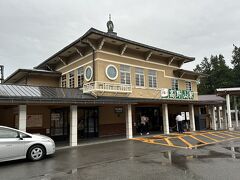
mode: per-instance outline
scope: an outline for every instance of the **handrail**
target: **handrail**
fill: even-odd
[[[131,93],[132,91],[132,85],[117,83],[106,82],[100,81],[93,81],[95,82],[90,82],[83,85],[83,92],[86,93],[99,91],[104,92],[110,92],[127,93]]]

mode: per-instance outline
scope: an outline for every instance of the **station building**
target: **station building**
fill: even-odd
[[[194,131],[200,128],[202,109],[206,107],[212,112],[214,129],[216,129],[215,108],[224,104],[224,98],[218,101],[205,98],[201,99],[197,91],[197,84],[200,78],[204,77],[204,74],[182,69],[182,64],[194,61],[194,58],[177,53],[150,46],[120,37],[113,30],[113,22],[108,21],[108,32],[103,32],[93,28],[89,29],[85,34],[32,69],[19,69],[5,79],[0,88],[0,124],[20,129],[32,133],[41,133],[52,137],[56,140],[68,139],[71,146],[76,146],[79,139],[85,138],[124,135],[129,138],[138,133],[138,126],[140,122],[140,118],[143,114],[149,117],[150,131],[162,132],[168,134],[176,125],[175,118],[177,113],[181,113],[189,122],[190,129]]]

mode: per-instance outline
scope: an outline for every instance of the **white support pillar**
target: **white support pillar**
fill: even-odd
[[[222,113],[223,123],[223,127],[224,129],[228,129],[227,115],[226,110],[226,105],[223,105],[222,108]]]
[[[211,106],[211,114],[212,118],[211,116],[212,122],[212,128],[213,130],[217,130],[216,118],[215,107],[213,106]]]
[[[195,121],[194,108],[193,104],[189,104],[189,111],[190,125],[191,131],[196,131]]]
[[[239,126],[238,117],[238,113],[237,100],[236,95],[234,98],[234,102],[235,116],[235,124],[237,128]]]
[[[221,119],[220,106],[217,106],[217,118],[219,125],[218,127],[221,129],[222,129],[222,123]]]
[[[229,130],[232,130],[232,123],[231,116],[230,101],[230,96],[228,93],[226,96],[226,100],[227,112],[228,126]]]
[[[27,112],[27,106],[25,105],[19,105],[19,114],[18,125],[18,129],[22,131],[26,132],[26,126]]]
[[[70,108],[70,144],[68,145],[73,146],[77,146],[77,121],[78,120],[77,117],[77,105],[71,105]]]
[[[126,114],[126,138],[129,139],[133,138],[132,125],[132,108],[131,104],[128,104],[127,106],[125,116]]]
[[[166,104],[162,104],[162,109],[163,119],[164,133],[165,134],[169,134],[169,125],[168,110],[168,105]]]

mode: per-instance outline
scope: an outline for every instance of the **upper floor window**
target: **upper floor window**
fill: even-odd
[[[156,83],[157,79],[156,81],[157,77],[157,74],[155,70],[149,70],[148,73],[149,87],[154,88],[158,87],[157,86],[157,81]]]
[[[66,74],[65,74],[61,76],[61,87],[66,87]]]
[[[187,81],[185,82],[186,86],[186,90],[192,91],[192,85],[190,81]]]
[[[136,86],[144,86],[144,69],[140,68],[136,68],[135,70],[136,82]]]
[[[131,74],[130,76],[131,73],[130,70],[131,72],[130,66],[124,65],[120,65],[120,69],[121,83],[124,84],[130,84],[131,83],[131,79],[130,81],[131,78]]]
[[[69,74],[69,86],[70,88],[74,88],[74,71],[71,71]]]
[[[107,79],[113,80],[117,79],[118,75],[118,71],[116,67],[113,65],[108,65],[106,68],[105,72],[107,77],[109,78]]]
[[[81,88],[83,87],[84,79],[84,71],[83,67],[80,67],[78,70],[78,87]]]
[[[176,90],[180,89],[179,88],[178,80],[176,79],[172,79],[172,89]]]

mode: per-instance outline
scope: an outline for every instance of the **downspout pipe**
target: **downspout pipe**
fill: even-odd
[[[87,42],[81,42],[84,44],[88,45],[92,50],[92,64],[93,68],[92,66],[93,72],[93,78],[92,78],[94,82],[96,78],[95,75],[95,49]]]

